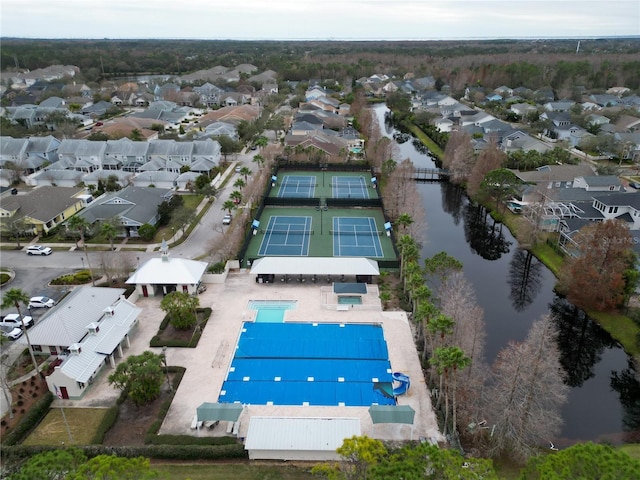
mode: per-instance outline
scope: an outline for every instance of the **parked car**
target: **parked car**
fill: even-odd
[[[640,189],[640,183],[636,182],[630,182],[629,184],[632,188],[636,189]]]
[[[241,171],[241,167],[240,166],[236,166],[235,168],[235,172],[238,173],[242,172]]]
[[[49,247],[48,247],[40,245],[31,245],[26,249],[26,253],[29,255],[49,255],[54,251]]]
[[[224,216],[222,221],[223,225],[228,225],[231,223],[232,219],[232,215],[228,214]]]
[[[0,326],[3,327],[22,328],[23,322],[27,329],[33,326],[34,322],[32,317],[23,315],[21,320],[20,314],[14,313],[10,313],[0,320]]]
[[[22,336],[23,332],[24,331],[20,328],[14,327],[16,328],[8,327],[0,327],[0,332],[1,330],[2,335],[11,340],[16,340]]]
[[[56,302],[52,299],[44,296],[34,296],[36,297],[31,297],[29,301],[28,308],[50,308],[54,306]]]

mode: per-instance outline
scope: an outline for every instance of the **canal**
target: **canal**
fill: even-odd
[[[562,414],[564,421],[561,437],[554,440],[557,445],[565,446],[579,441],[640,442],[640,383],[627,355],[610,336],[582,312],[554,294],[555,277],[545,266],[522,250],[507,228],[497,224],[479,207],[472,204],[462,190],[448,183],[418,183],[418,189],[423,198],[427,222],[422,253],[424,259],[443,250],[463,263],[465,276],[474,287],[479,304],[484,310],[487,333],[485,353],[487,362],[492,363],[498,353],[510,341],[524,340],[532,321],[551,311],[559,330],[560,361],[565,371],[565,383],[571,387]],[[416,167],[435,167],[433,160],[411,137],[407,140],[383,120],[388,110],[385,105],[376,105],[374,110],[384,135],[399,140],[400,159],[410,158]]]

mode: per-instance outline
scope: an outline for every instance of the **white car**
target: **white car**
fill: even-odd
[[[230,225],[230,224],[232,220],[232,216],[230,214],[224,215],[222,222],[223,224],[224,225]]]
[[[0,329],[3,336],[7,337],[11,340],[16,340],[22,336],[23,332],[21,328],[18,328],[4,327]]]
[[[37,296],[35,297],[31,297],[29,301],[28,308],[50,308],[54,306],[56,302],[52,299],[44,296]]]
[[[48,247],[40,245],[31,245],[26,249],[26,253],[29,255],[49,255],[54,251],[49,247]]]
[[[22,328],[23,322],[27,329],[28,328],[32,327],[34,323],[32,316],[22,316],[22,321],[19,314],[15,313],[10,313],[5,316],[0,322],[0,326],[5,327]]]

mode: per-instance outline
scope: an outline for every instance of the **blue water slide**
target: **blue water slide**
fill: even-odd
[[[399,383],[399,386],[393,388],[393,395],[396,397],[407,393],[410,387],[410,377],[400,372],[393,372],[392,377],[394,381]]]

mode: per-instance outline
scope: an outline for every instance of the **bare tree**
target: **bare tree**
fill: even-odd
[[[426,225],[425,212],[422,201],[422,198],[413,179],[413,174],[414,168],[413,163],[408,159],[400,162],[388,178],[384,191],[384,202],[385,208],[391,220],[394,221],[402,214],[407,214],[413,219],[413,223],[406,228],[406,232],[419,242],[421,236],[423,236]]]
[[[485,391],[486,410],[490,424],[495,424],[490,441],[490,454],[494,456],[506,454],[515,459],[522,461],[537,453],[540,446],[546,444],[559,433],[562,422],[560,411],[567,398],[568,387],[564,385],[556,339],[557,331],[549,313],[534,322],[524,343],[512,342],[500,352],[492,370],[493,376],[492,384]]]
[[[443,159],[443,167],[450,169],[450,178],[453,183],[459,184],[466,182],[470,175],[475,161],[475,157],[471,142],[471,136],[467,133],[463,131],[454,131],[450,137],[446,146]]]
[[[473,287],[464,276],[463,271],[454,271],[442,284],[438,292],[442,312],[454,319],[455,323],[450,340],[450,345],[459,346],[472,361],[459,378],[460,382],[457,386],[458,397],[460,401],[458,405],[458,420],[461,425],[467,425],[480,420],[482,392],[487,379],[487,368],[484,357],[484,353],[486,333],[483,309],[478,305]]]
[[[472,169],[468,179],[467,188],[469,193],[473,198],[480,190],[480,186],[487,173],[502,167],[507,158],[506,154],[500,150],[495,142],[491,142],[489,146],[479,155]]]

